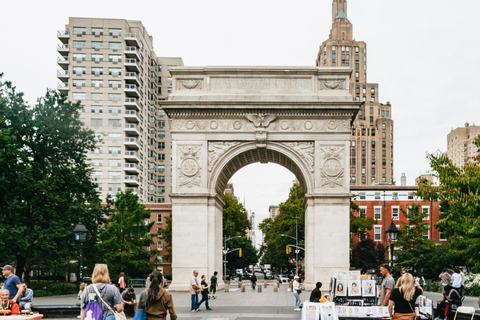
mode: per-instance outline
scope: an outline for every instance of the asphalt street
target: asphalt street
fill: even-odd
[[[176,311],[179,319],[185,319],[198,320],[202,319],[223,320],[238,320],[269,319],[282,320],[301,319],[301,313],[293,310],[295,300],[292,292],[287,291],[288,285],[284,284],[279,287],[278,292],[274,292],[273,285],[269,285],[260,292],[253,290],[250,286],[246,286],[245,292],[241,292],[240,288],[232,285],[229,292],[218,291],[216,299],[209,299],[211,311],[207,311],[205,305],[202,305],[200,311],[194,313],[190,312],[190,295],[186,292],[171,292],[173,298]],[[41,305],[74,305],[76,300],[76,295],[64,295],[66,296],[38,297],[34,299],[34,304]],[[472,306],[479,310],[478,301],[478,297],[466,297],[463,305],[468,306]],[[442,298],[441,294],[436,293],[426,292],[425,295],[435,303]],[[310,292],[304,292],[302,295],[302,301],[309,298]],[[135,288],[138,298],[143,288]]]

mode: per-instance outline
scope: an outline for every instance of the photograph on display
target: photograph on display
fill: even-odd
[[[306,305],[305,308],[305,315],[304,319],[307,320],[315,320],[319,319],[319,315],[318,306],[316,305]]]
[[[376,291],[376,284],[375,280],[366,280],[362,281],[362,296],[365,297],[375,297]]]
[[[361,296],[361,281],[359,280],[349,280],[348,283],[348,296],[350,297]]]
[[[320,311],[321,319],[324,320],[338,320],[338,317],[336,313],[336,309],[334,304],[329,304],[325,303],[320,305]]]
[[[341,296],[343,297],[347,295],[347,281],[345,280],[341,280],[337,279],[336,281],[335,292],[335,296]]]
[[[361,276],[361,272],[359,271],[350,271],[349,274],[349,278],[347,279],[352,280],[356,280],[360,281],[362,277]]]
[[[338,270],[334,271],[334,277],[337,279],[346,280],[350,279],[349,278],[348,272],[344,271],[341,271]]]

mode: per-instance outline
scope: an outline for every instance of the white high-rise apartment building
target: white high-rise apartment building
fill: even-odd
[[[104,200],[108,194],[114,195],[129,188],[139,196],[141,203],[170,203],[168,195],[171,189],[171,141],[167,117],[161,108],[160,102],[165,99],[172,90],[172,79],[168,70],[174,66],[183,66],[182,58],[165,58],[157,57],[153,48],[153,40],[140,21],[132,21],[120,19],[69,18],[69,22],[62,31],[58,31],[58,39],[62,42],[58,47],[58,63],[61,68],[57,75],[60,80],[58,87],[72,101],[81,101],[81,119],[86,126],[94,131],[98,142],[96,151],[87,155],[94,169],[93,177],[98,184],[98,190]]]
[[[480,149],[474,144],[476,137],[480,136],[480,126],[471,125],[467,122],[464,127],[460,127],[451,130],[451,131],[447,136],[447,150],[445,154],[450,158],[454,165],[458,167],[462,167],[469,161],[470,161],[480,153]]]

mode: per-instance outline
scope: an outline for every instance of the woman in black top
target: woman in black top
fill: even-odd
[[[207,310],[213,310],[209,307],[208,300],[208,289],[209,287],[206,281],[206,277],[207,276],[203,275],[201,277],[201,286],[202,292],[201,290],[202,298],[202,299],[198,304],[196,309],[198,310],[201,304],[205,301],[206,309]]]
[[[410,320],[414,319],[415,315],[415,302],[418,297],[423,293],[423,289],[415,283],[415,279],[410,273],[406,273],[398,279],[396,286],[392,292],[390,296],[389,305],[389,311],[390,317],[394,320]]]

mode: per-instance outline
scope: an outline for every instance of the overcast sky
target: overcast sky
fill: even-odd
[[[182,57],[186,66],[236,65],[241,66],[314,66],[319,45],[328,38],[331,26],[331,0],[300,0],[296,1],[276,0],[213,0],[101,1],[97,0],[69,1],[18,1],[3,1],[0,13],[0,72],[4,72],[4,79],[11,80],[32,104],[48,88],[55,88],[57,84],[57,30],[64,30],[69,17],[119,18],[130,20],[141,20],[154,40],[155,51],[158,56]],[[401,173],[407,174],[407,184],[412,185],[416,176],[429,170],[426,152],[446,151],[446,136],[452,128],[464,126],[465,122],[480,124],[480,35],[480,20],[476,16],[480,10],[480,0],[407,0],[399,1],[377,0],[349,0],[347,17],[353,23],[354,38],[367,43],[367,82],[379,83],[380,102],[391,101],[394,124],[394,175],[399,185]],[[267,215],[268,206],[285,200],[294,177],[290,172],[276,165],[258,165],[247,166],[232,178],[236,195],[246,202],[247,209],[255,211],[260,220]]]

